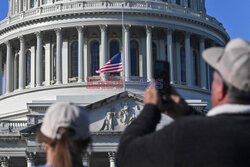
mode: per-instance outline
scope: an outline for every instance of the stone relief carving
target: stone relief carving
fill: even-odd
[[[111,110],[107,112],[101,128],[100,131],[110,131],[115,130],[115,126],[119,128],[119,127],[123,129],[133,121],[136,117],[135,112],[133,112],[133,110],[129,105],[127,102],[121,109],[117,111],[117,109],[113,108],[109,109]],[[138,107],[135,108],[138,109]]]
[[[113,121],[114,117],[114,112],[107,112],[105,118],[101,129],[100,130],[100,131],[105,130],[114,130],[114,119]]]

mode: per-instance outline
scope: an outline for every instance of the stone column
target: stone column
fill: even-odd
[[[36,57],[35,50],[35,46],[32,46],[30,50],[31,54],[31,72],[30,70],[31,74],[31,78],[30,82],[31,88],[34,88],[35,87],[36,73]]]
[[[35,154],[36,153],[30,152],[26,152],[27,166],[27,167],[31,167],[34,166]]]
[[[12,14],[13,9],[12,8],[12,0],[9,0],[9,11],[8,16],[11,16]]]
[[[7,93],[6,92],[6,75],[7,77],[6,72],[6,64],[4,64],[4,72],[3,76],[4,74],[3,79],[3,94]]]
[[[88,167],[90,166],[89,160],[89,156],[90,156],[88,152],[84,153],[84,154],[82,158],[82,162],[83,166]]]
[[[153,65],[152,50],[152,27],[147,26],[146,29],[146,47],[147,53],[146,51],[147,63],[147,81],[151,81],[152,77],[153,77],[152,75],[153,69],[152,71]]]
[[[80,26],[78,28],[77,26],[78,34],[78,82],[83,82],[84,80],[84,35],[83,28],[84,27]]]
[[[186,65],[186,85],[191,87],[192,85],[192,75],[191,77],[192,72],[191,59],[192,61],[191,57],[190,44],[190,33],[186,33],[185,36],[185,49]]]
[[[2,83],[3,81],[2,82],[3,76],[2,78],[3,74],[2,70],[3,66],[2,57],[3,57],[3,53],[0,49],[0,77],[1,75],[0,84],[0,95],[2,95]]]
[[[104,66],[107,61],[108,56],[107,49],[107,42],[108,44],[107,37],[107,25],[100,25],[101,33],[101,46],[100,61],[100,68]],[[107,74],[106,73],[102,73],[101,76],[104,81],[106,80],[107,76]]]
[[[204,59],[202,57],[202,52],[204,51],[205,47],[205,39],[202,37],[201,36],[200,43],[200,60],[201,76],[201,88],[203,89],[207,89],[207,82],[206,69],[206,65]]]
[[[51,50],[52,50],[51,45],[52,44],[49,43],[45,44],[45,85],[48,86],[50,85],[51,75],[50,76],[51,72],[51,55],[52,57]]]
[[[23,89],[25,88],[26,72],[26,67],[25,63],[26,65],[25,56],[25,40],[23,36],[21,36],[20,38],[19,36],[20,43],[20,47],[19,62],[19,89]]]
[[[64,39],[62,42],[62,68],[63,66],[62,71],[62,83],[64,84],[68,84],[69,78],[68,80],[69,76],[69,69],[71,64],[69,64],[69,52],[70,54],[69,47],[70,49],[69,44],[69,43],[68,39]]]
[[[27,9],[28,11],[30,8],[30,6],[31,0],[28,0]]]
[[[56,84],[62,84],[62,34],[61,29],[55,29],[56,33],[57,41],[57,46],[56,44],[57,49],[56,54]]]
[[[9,40],[6,44],[7,48],[7,52],[6,65],[6,74],[7,72],[6,77],[6,93],[10,93],[12,91],[13,85],[13,72],[12,74],[13,70],[11,69],[12,67],[12,53],[10,41]]]
[[[125,44],[124,48],[125,46],[124,50],[125,54],[124,52],[125,56],[125,81],[129,81],[130,80],[131,72],[131,63],[130,48],[130,27],[129,25],[125,25],[124,28],[124,42]]]
[[[9,158],[7,157],[1,157],[1,167],[9,167]]]
[[[109,159],[110,163],[110,167],[116,167],[115,163],[116,153],[114,152],[108,152]]]
[[[37,32],[36,35],[37,39],[37,43],[36,58],[36,85],[37,87],[42,86],[43,69],[42,62],[42,36],[41,32]]]
[[[172,40],[173,42],[172,37],[173,39],[172,35],[173,31],[172,30],[168,30],[167,33],[167,54],[170,67],[170,83],[173,84],[174,82],[174,65],[173,50],[173,44]]]

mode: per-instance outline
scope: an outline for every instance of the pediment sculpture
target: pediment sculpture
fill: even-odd
[[[115,127],[117,127],[117,129],[121,129],[120,126],[123,129],[131,123],[136,117],[135,113],[132,110],[127,103],[123,108],[117,111],[115,108],[111,108],[111,110],[107,112],[105,117],[101,128],[100,131],[110,131],[115,130]]]

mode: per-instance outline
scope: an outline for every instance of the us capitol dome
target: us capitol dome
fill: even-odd
[[[124,129],[139,113],[143,107],[143,94],[148,82],[153,78],[153,60],[164,60],[170,62],[170,82],[187,101],[191,105],[202,112],[206,112],[211,107],[210,96],[212,69],[201,59],[201,54],[204,49],[214,46],[224,46],[230,38],[221,23],[214,18],[206,14],[205,0],[57,0],[9,0],[9,15],[0,23],[0,73],[2,80],[0,87],[0,151],[1,167],[9,166],[18,167],[37,165],[45,163],[45,153],[40,144],[36,142],[36,136],[47,108],[54,102],[65,102],[70,101],[85,107],[89,114],[91,123],[90,128],[93,140],[92,151],[83,156],[83,163],[95,167],[101,166],[106,167],[115,167],[114,161],[120,135]],[[125,73],[97,75],[96,71],[106,63],[112,56],[124,49],[125,63]],[[126,90],[122,88],[123,78],[125,78]],[[170,120],[165,115],[162,122]],[[124,30],[122,24],[122,16],[123,14]]]

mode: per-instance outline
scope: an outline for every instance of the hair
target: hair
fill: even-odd
[[[226,94],[227,92],[228,98],[232,103],[243,104],[250,104],[250,91],[240,90],[231,84],[227,83],[220,73],[216,69],[216,71],[219,75],[221,77],[222,81],[224,84],[223,90],[225,93]]]
[[[87,147],[89,146],[91,142],[91,138],[90,137],[84,140],[75,140],[75,132],[73,129],[67,128],[59,128],[58,130],[58,134],[61,135],[61,140],[56,140],[58,139],[53,140],[44,135],[42,132],[39,132],[38,137],[39,138],[45,143],[50,145],[54,150],[55,154],[53,160],[53,167],[82,167],[82,156],[86,151]]]
[[[227,84],[227,91],[229,100],[233,103],[244,104],[250,104],[250,92],[248,91],[244,91],[240,90],[235,87],[231,85]]]

